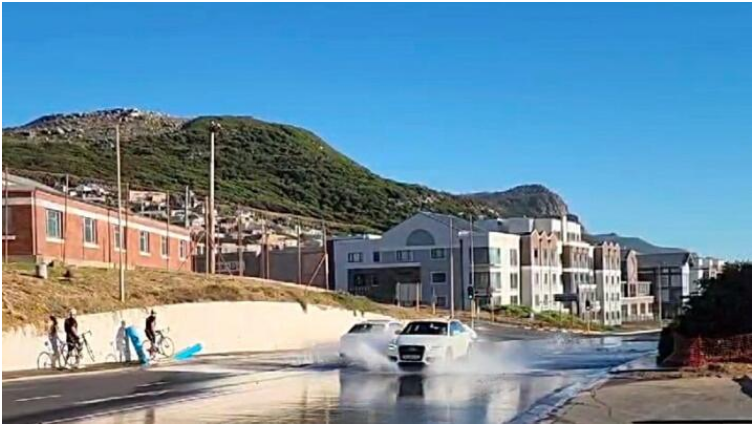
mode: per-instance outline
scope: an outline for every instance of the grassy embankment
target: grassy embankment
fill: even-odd
[[[331,306],[359,312],[369,312],[387,315],[401,319],[434,317],[428,306],[418,310],[377,303],[366,298],[340,293],[315,291],[292,284],[219,275],[213,276],[152,269],[139,269],[126,271],[127,299],[123,304],[118,299],[118,271],[113,269],[73,267],[71,279],[63,277],[66,269],[60,266],[49,269],[49,278],[45,280],[34,277],[33,264],[12,262],[3,265],[2,293],[3,305],[2,313],[3,331],[26,324],[43,324],[49,315],[63,316],[71,308],[76,308],[80,314],[107,312],[131,308],[147,308],[158,305],[215,301],[266,301],[297,302],[306,310],[310,305]],[[562,328],[580,330],[607,331],[607,327],[587,324],[574,316],[555,312],[537,313],[531,320],[529,307],[514,306],[495,310],[495,321],[518,326],[540,328]],[[463,320],[469,320],[469,312],[459,310],[456,315]],[[491,321],[490,312],[481,312],[481,320]],[[435,316],[439,317],[449,315],[446,310],[437,310]]]
[[[130,270],[126,272],[127,288],[127,299],[125,303],[120,302],[118,296],[118,270],[112,269],[72,267],[73,275],[70,279],[64,277],[65,269],[61,267],[50,268],[48,280],[33,277],[33,265],[28,263],[3,263],[2,294],[2,321],[3,331],[27,324],[43,324],[50,314],[62,316],[71,308],[75,308],[81,314],[105,312],[131,308],[146,308],[159,305],[196,302],[223,301],[268,301],[297,302],[306,310],[310,305],[331,306],[359,312],[371,312],[399,318],[410,318],[422,315],[410,309],[376,303],[366,298],[338,293],[313,291],[306,288],[250,278],[242,278],[218,275],[214,276],[149,269]]]

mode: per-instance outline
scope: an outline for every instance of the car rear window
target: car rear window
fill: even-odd
[[[363,323],[365,324],[357,324],[352,327],[349,331],[348,334],[358,334],[369,333],[377,331],[375,325],[367,323]]]
[[[401,334],[406,335],[447,335],[447,323],[441,322],[414,322],[407,325]]]

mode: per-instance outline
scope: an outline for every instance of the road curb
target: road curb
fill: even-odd
[[[638,359],[652,355],[653,351],[649,351],[649,353],[617,366],[610,368],[594,377],[589,378],[587,381],[573,384],[557,390],[550,394],[535,403],[527,410],[506,423],[512,424],[532,423],[544,423],[554,415],[558,411],[580,394],[600,386],[610,380],[614,374],[613,370],[622,368],[636,362]]]

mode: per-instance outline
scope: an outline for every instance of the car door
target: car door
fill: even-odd
[[[466,340],[465,331],[461,324],[457,321],[452,321],[450,325],[450,337],[453,354],[455,358],[462,356],[466,353]]]

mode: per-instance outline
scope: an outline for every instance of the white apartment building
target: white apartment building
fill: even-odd
[[[334,286],[336,290],[363,295],[382,302],[393,303],[397,298],[397,284],[420,284],[421,303],[449,308],[453,297],[455,309],[465,309],[470,307],[467,291],[468,286],[474,285],[478,294],[487,295],[481,303],[501,306],[520,301],[519,236],[489,231],[476,226],[471,234],[471,222],[453,216],[422,212],[413,216],[380,235],[355,236],[335,239],[333,243]]]
[[[535,312],[550,311],[565,311],[564,303],[555,301],[556,296],[564,293],[561,262],[562,250],[561,233],[557,233],[557,229],[561,229],[561,220],[555,220],[558,224],[554,224],[552,219],[512,218],[505,219],[488,219],[477,222],[478,226],[491,231],[506,232],[512,234],[519,234],[521,279],[520,304],[531,307]]]
[[[593,311],[598,314],[598,318],[601,323],[605,325],[620,325],[622,322],[622,304],[621,251],[620,246],[616,243],[608,242],[604,242],[594,247],[594,253],[595,277],[599,307]]]

